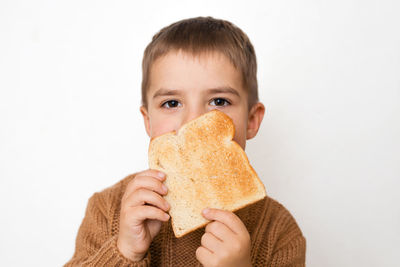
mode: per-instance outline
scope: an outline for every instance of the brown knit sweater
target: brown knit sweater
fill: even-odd
[[[93,195],[89,200],[85,215],[78,232],[74,255],[65,266],[148,266],[169,266],[173,267],[186,266],[201,266],[194,253],[201,243],[201,238],[204,233],[204,227],[177,239],[173,233],[170,220],[162,225],[160,232],[154,239],[145,258],[139,262],[133,262],[123,256],[118,250],[116,244],[119,228],[119,222],[120,202],[129,181],[134,178],[133,174],[120,181],[115,185]],[[266,198],[235,212],[247,227],[251,237],[251,260],[253,266],[305,266],[305,239],[294,219],[284,207],[273,199],[266,197]]]

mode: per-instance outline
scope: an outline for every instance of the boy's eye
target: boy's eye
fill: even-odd
[[[179,107],[178,106],[180,103],[177,101],[175,100],[171,100],[164,102],[162,105],[162,107],[171,108]]]
[[[230,104],[230,102],[223,98],[217,98],[213,99],[210,103],[211,105],[220,106],[226,106]],[[212,104],[213,103],[215,104]]]

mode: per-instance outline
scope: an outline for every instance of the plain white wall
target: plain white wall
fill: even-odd
[[[400,198],[398,193],[400,173],[400,33],[400,1],[367,1],[355,0],[319,1],[148,1],[56,1],[0,0],[0,206],[1,210],[0,251],[2,266],[60,266],[72,257],[77,231],[84,214],[88,198],[95,192],[110,186],[131,173],[147,168],[147,152],[148,140],[139,111],[142,54],[151,37],[164,26],[183,18],[208,15],[232,21],[246,32],[253,43],[258,57],[260,98],[267,110],[259,135],[248,143],[246,151],[252,164],[265,184],[268,194],[286,206],[295,217],[307,240],[307,266],[398,266],[398,253],[400,249]]]

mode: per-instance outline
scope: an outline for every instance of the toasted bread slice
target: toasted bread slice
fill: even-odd
[[[165,198],[171,206],[169,213],[172,220],[172,227],[176,237],[180,237],[205,225],[210,222],[203,217],[201,213],[204,208],[208,207],[234,211],[266,197],[265,187],[250,164],[244,150],[233,140],[234,132],[234,125],[230,117],[218,110],[213,110],[187,123],[180,128],[177,134],[173,131],[152,139],[149,148],[149,167],[164,172],[167,177],[165,183],[169,190]]]

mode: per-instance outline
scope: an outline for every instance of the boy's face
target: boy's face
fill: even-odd
[[[150,80],[147,95],[147,109],[142,106],[141,110],[144,120],[147,134],[152,138],[174,130],[178,131],[182,125],[213,109],[218,109],[228,115],[233,120],[235,127],[234,140],[245,150],[246,140],[254,137],[257,133],[265,111],[264,106],[260,103],[255,104],[248,112],[248,100],[246,91],[242,87],[242,80],[241,75],[224,55],[219,53],[205,54],[195,57],[190,54],[182,52],[170,52],[153,63],[150,72]]]

